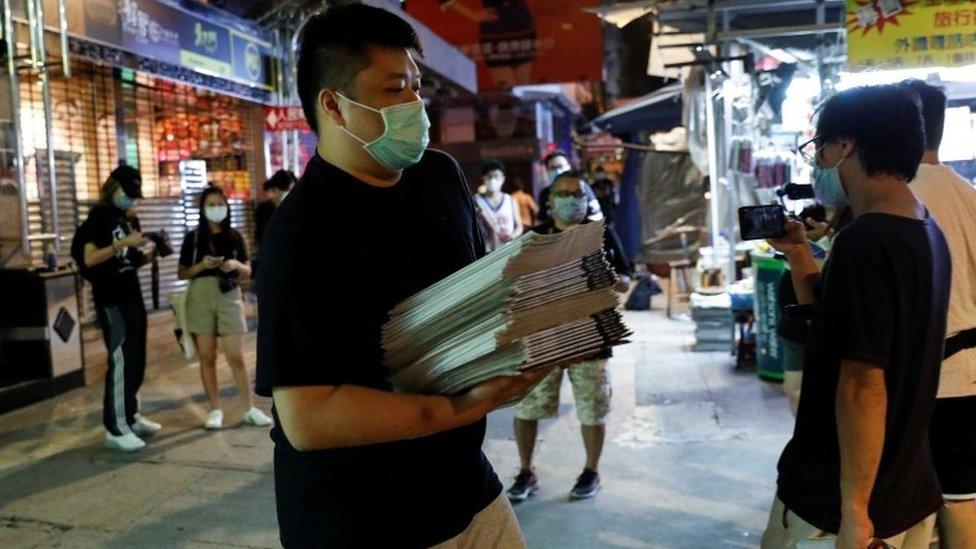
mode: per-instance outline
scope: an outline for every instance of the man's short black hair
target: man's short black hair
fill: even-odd
[[[569,161],[570,161],[570,157],[565,151],[561,150],[556,150],[544,156],[543,164],[548,166],[549,162],[554,159],[558,157],[562,157]]]
[[[263,185],[264,192],[275,188],[284,191],[286,191],[298,180],[292,171],[282,169],[274,173],[271,178],[266,181]]]
[[[355,94],[353,87],[356,76],[370,64],[368,46],[409,49],[422,55],[422,47],[415,31],[410,24],[390,11],[357,3],[348,5],[331,7],[310,17],[301,33],[297,67],[297,89],[305,116],[311,128],[317,133],[316,106],[318,95],[323,88],[335,89],[353,99]]]
[[[493,160],[485,163],[482,168],[482,176],[488,175],[491,172],[496,170],[501,171],[504,175],[505,167],[503,163],[497,160]]]
[[[926,150],[938,150],[942,141],[944,129],[947,98],[943,89],[920,80],[910,79],[901,83],[907,87],[917,93],[921,101],[924,123]]]
[[[839,93],[826,102],[819,117],[817,132],[820,144],[846,139],[854,141],[861,164],[868,175],[885,174],[897,176],[909,181],[914,179],[925,148],[925,139],[920,102],[917,96],[904,87],[897,85],[883,85],[853,88]]]

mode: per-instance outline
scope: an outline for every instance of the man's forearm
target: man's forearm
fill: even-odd
[[[786,257],[789,264],[795,293],[799,304],[804,305],[808,305],[815,304],[816,300],[814,291],[814,287],[820,274],[820,269],[809,249],[805,247],[801,250],[787,255]]]
[[[841,480],[842,514],[852,516],[866,516],[880,462],[885,439],[887,399],[883,369],[872,365],[843,360],[836,396],[836,412],[841,462]]]
[[[301,450],[312,450],[369,445],[421,437],[470,424],[484,417],[492,408],[490,403],[476,402],[463,396],[455,397],[401,394],[350,385],[335,386],[297,387],[278,387],[274,389],[275,405],[285,433],[292,445]]]

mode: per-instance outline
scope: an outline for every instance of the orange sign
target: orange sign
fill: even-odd
[[[507,89],[519,85],[602,80],[602,32],[600,19],[582,9],[600,5],[599,0],[411,0],[406,4],[408,12],[478,63],[478,85],[481,90]]]

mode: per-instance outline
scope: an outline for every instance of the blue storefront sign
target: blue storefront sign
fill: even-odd
[[[236,32],[231,32],[232,57],[233,61],[233,74],[236,79],[244,81],[263,82],[270,83],[271,63],[272,56],[270,44]]]
[[[224,77],[233,76],[230,40],[230,31],[225,28],[205,21],[196,17],[189,16],[181,18],[179,31],[180,43],[180,64],[186,67]]]
[[[84,18],[81,25],[69,23],[75,34],[93,41],[117,47],[143,57],[261,89],[273,90],[271,66],[275,55],[271,43],[256,34],[248,34],[245,25],[237,25],[232,28],[224,21],[207,19],[204,15],[171,3],[154,0],[88,0],[80,8],[70,10]]]
[[[178,31],[181,21],[180,12],[151,0],[119,0],[119,20],[121,27],[121,47],[134,53],[169,63],[180,64],[180,36]]]

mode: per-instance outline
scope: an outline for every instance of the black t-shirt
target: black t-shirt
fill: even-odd
[[[469,190],[457,163],[443,152],[427,151],[419,163],[404,170],[400,181],[391,188],[374,188],[314,156],[300,180],[276,212],[267,229],[260,271],[256,393],[270,397],[275,386],[357,385],[391,391],[382,359],[381,329],[394,305],[484,256],[484,243]],[[481,450],[486,422],[482,420],[472,425],[417,439],[360,447],[304,452],[293,449],[277,421],[274,429],[276,490],[281,541],[286,546],[426,547],[450,539],[466,529],[473,517],[501,494],[501,484]]]
[[[877,364],[885,370],[887,405],[885,442],[869,510],[878,538],[892,537],[910,528],[942,506],[942,499],[926,435],[938,388],[951,272],[950,256],[944,236],[933,219],[923,221],[876,213],[860,216],[838,236],[822,276],[812,333],[805,360],[803,384],[795,431],[779,462],[779,496],[787,507],[818,528],[836,533],[841,523],[840,456],[835,406],[841,359]]]
[[[209,240],[204,237],[198,237],[198,230],[189,231],[185,236],[180,253],[179,264],[185,267],[191,267],[199,263],[206,255],[222,257],[226,260],[233,259],[242,262],[248,262],[248,255],[243,238],[237,230],[231,229],[212,234]],[[195,278],[210,276],[221,278],[221,287],[225,292],[237,287],[239,283],[239,274],[235,271],[228,273],[224,272],[219,269],[209,269],[200,272]]]
[[[633,266],[631,262],[623,252],[622,246],[616,233],[609,225],[605,224],[604,237],[604,252],[607,260],[618,275],[631,276],[633,272]],[[555,225],[554,221],[550,219],[530,229],[534,232],[541,234],[555,234],[561,232]],[[595,358],[603,359],[612,358],[612,348],[608,347],[600,352]],[[591,222],[587,220],[584,220],[584,224]]]
[[[265,231],[272,215],[277,206],[269,199],[258,204],[255,210],[255,238],[258,246],[261,245]]]
[[[144,262],[146,256],[138,248],[128,247],[119,251],[111,259],[86,270],[87,274],[86,278],[91,282],[94,302],[99,308],[143,299],[138,277],[137,270]],[[98,204],[92,207],[89,216],[79,229],[85,243],[92,243],[98,248],[105,248],[125,238],[128,234],[141,230],[139,219],[113,206]]]

